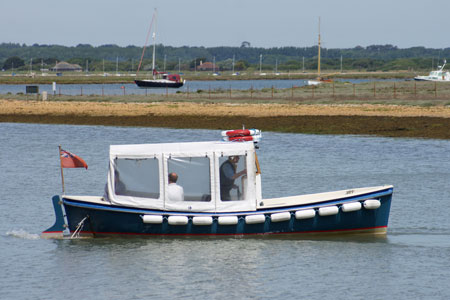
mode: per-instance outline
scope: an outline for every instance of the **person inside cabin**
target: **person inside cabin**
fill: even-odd
[[[231,156],[220,166],[220,185],[221,201],[230,201],[231,197],[230,193],[232,189],[236,189],[239,187],[233,183],[236,181],[234,180],[246,174],[246,168],[239,172],[236,172],[238,161],[239,163],[240,157],[238,156]]]
[[[171,201],[183,201],[184,199],[184,191],[183,187],[182,187],[176,183],[178,179],[178,175],[173,172],[168,175],[168,179],[169,183],[168,185],[167,192],[168,199]]]
[[[116,169],[114,172],[114,186],[115,194],[118,195],[125,195],[127,189],[126,188],[125,184],[120,180],[120,176],[118,171]],[[108,183],[106,183],[105,186],[103,198],[105,201],[109,201],[110,197],[109,198]]]
[[[115,191],[116,195],[125,195],[127,190],[126,186],[125,185],[120,179],[120,175],[118,171],[116,169],[114,172],[114,177]]]

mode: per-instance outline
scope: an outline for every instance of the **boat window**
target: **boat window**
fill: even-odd
[[[176,173],[178,177],[176,184],[182,187],[184,191],[184,201],[198,201],[209,202],[211,201],[210,170],[210,161],[209,157],[170,157],[168,160],[168,173]]]
[[[219,158],[220,170],[220,193],[222,201],[237,201],[245,199],[247,185],[246,156],[243,155],[239,156],[225,156]]]
[[[159,174],[159,163],[157,158],[149,158],[147,159],[115,159],[114,188],[117,195],[131,196],[138,197],[158,199],[160,197]]]

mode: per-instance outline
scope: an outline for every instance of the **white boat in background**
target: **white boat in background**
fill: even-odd
[[[319,80],[307,80],[307,85],[318,85],[323,82]]]
[[[444,60],[444,64],[442,66],[438,66],[438,70],[432,71],[430,72],[428,76],[418,76],[414,77],[414,80],[421,81],[426,81],[445,82],[449,82],[450,80],[450,72],[444,72],[443,70],[446,64],[446,60]]]

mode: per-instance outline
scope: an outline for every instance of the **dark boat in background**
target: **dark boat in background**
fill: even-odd
[[[154,79],[144,79],[140,80],[136,79],[135,82],[138,87],[143,88],[178,88],[184,85],[184,81],[179,74],[171,74],[163,72],[161,73],[155,70],[153,71],[154,75]]]
[[[183,80],[179,74],[170,74],[166,72],[159,72],[156,70],[155,63],[156,50],[155,48],[156,44],[155,42],[156,34],[156,30],[154,31],[152,36],[153,40],[152,70],[152,79],[137,79],[137,76],[141,67],[149,35],[151,31],[150,29],[147,36],[146,44],[144,46],[135,81],[136,85],[141,88],[178,88],[184,85],[185,80]],[[151,29],[153,23],[155,23],[155,29],[156,27],[156,8],[149,28]]]

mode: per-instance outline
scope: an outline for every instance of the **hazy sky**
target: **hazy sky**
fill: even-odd
[[[450,0],[345,0],[341,1],[327,0],[312,1],[278,0],[144,0],[41,0],[37,1],[17,0],[0,0],[0,42],[51,44],[73,46],[81,43],[94,45],[115,44],[122,46],[133,45],[140,46],[144,44],[154,7],[158,9],[157,42],[172,46],[240,46],[243,41],[249,41],[253,47],[310,46],[317,45],[318,19],[321,16],[321,31],[323,46],[327,48],[347,48],[377,44],[392,44],[402,48],[421,46],[433,48],[450,48],[449,27]]]

